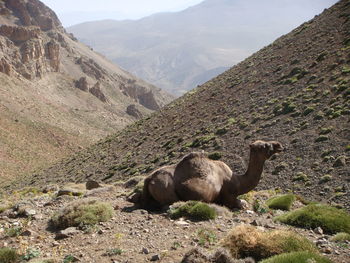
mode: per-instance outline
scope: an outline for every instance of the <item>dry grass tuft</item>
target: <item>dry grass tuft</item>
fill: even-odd
[[[250,225],[239,225],[231,230],[230,234],[222,241],[222,245],[229,250],[233,257],[238,258],[252,257],[256,260],[259,260],[273,256],[278,254],[296,251],[308,251],[317,253],[317,250],[314,244],[305,238],[300,236],[293,232],[279,230],[268,232],[264,232]]]
[[[80,226],[93,225],[99,222],[103,222],[107,221],[112,217],[113,213],[113,209],[110,204],[91,199],[87,199],[85,200],[80,200],[73,202],[69,204],[51,218],[50,223],[54,228],[63,229],[73,226]]]

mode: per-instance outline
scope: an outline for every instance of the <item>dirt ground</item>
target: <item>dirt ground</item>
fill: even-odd
[[[273,221],[273,216],[283,211],[275,211],[262,214],[258,214],[250,210],[223,213],[214,220],[201,222],[193,222],[182,219],[176,220],[171,220],[166,213],[153,213],[145,210],[133,208],[133,204],[127,201],[124,195],[126,189],[118,187],[105,192],[101,191],[90,192],[89,197],[56,196],[48,194],[16,200],[20,203],[29,205],[35,212],[31,220],[27,218],[12,218],[8,210],[0,215],[0,247],[7,247],[16,248],[22,253],[28,253],[28,248],[40,251],[40,258],[55,258],[61,261],[68,256],[82,262],[104,262],[137,263],[154,261],[171,263],[180,262],[186,252],[195,247],[200,247],[209,251],[215,249],[232,228],[239,224],[251,224],[267,230],[278,229],[291,229],[301,234],[316,243],[322,253],[337,263],[345,263],[349,261],[347,257],[350,253],[350,243],[339,245],[329,241],[330,236],[316,233],[312,230],[299,229],[280,224]],[[82,198],[93,198],[108,202],[114,207],[114,215],[112,219],[86,231],[77,230],[74,234],[66,238],[57,240],[55,238],[57,233],[48,229],[48,223],[51,216],[57,211],[73,200]],[[8,237],[8,228],[22,227],[21,234],[16,237]]]

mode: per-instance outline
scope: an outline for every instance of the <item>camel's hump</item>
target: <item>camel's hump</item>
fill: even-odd
[[[207,154],[204,152],[192,152],[190,153],[185,156],[184,157],[182,160],[182,161],[186,161],[194,158],[207,158]]]

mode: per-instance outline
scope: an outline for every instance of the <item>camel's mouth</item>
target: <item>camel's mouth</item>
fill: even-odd
[[[277,144],[273,144],[273,155],[276,154],[278,154],[286,150],[285,149],[280,143],[275,143]]]
[[[278,147],[274,149],[275,151],[275,153],[280,153],[284,151],[285,149],[281,146]]]

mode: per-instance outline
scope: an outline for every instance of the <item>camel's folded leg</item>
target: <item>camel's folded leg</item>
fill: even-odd
[[[221,201],[223,205],[231,209],[246,209],[248,208],[248,204],[245,200],[241,200],[236,197],[238,196],[234,196],[229,194],[226,194],[221,197]]]

